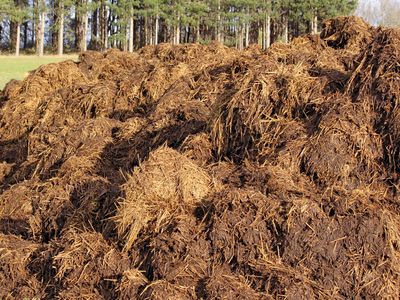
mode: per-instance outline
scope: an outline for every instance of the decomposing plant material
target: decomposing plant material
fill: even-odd
[[[112,50],[105,53],[85,52],[77,64],[71,61],[39,67],[24,80],[10,82],[0,94],[0,299],[204,299],[400,299],[400,208],[399,201],[400,171],[400,33],[398,29],[374,28],[357,17],[343,17],[325,21],[321,35],[302,36],[287,44],[277,43],[265,51],[254,45],[242,52],[219,45],[168,45],[148,46],[133,54]]]

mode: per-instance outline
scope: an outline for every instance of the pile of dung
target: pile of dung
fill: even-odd
[[[253,46],[241,52],[219,45],[149,46],[133,54],[112,50],[106,53],[85,52],[78,63],[69,61],[40,67],[24,80],[10,82],[0,94],[0,299],[314,299],[400,299],[400,137],[400,29],[373,28],[357,17],[327,20],[320,36],[302,36],[287,44],[276,44],[266,51]]]

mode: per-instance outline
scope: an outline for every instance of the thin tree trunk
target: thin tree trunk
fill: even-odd
[[[140,44],[140,20],[138,19],[134,19],[134,23],[133,32],[134,33],[133,42],[134,48],[138,48]]]
[[[15,52],[15,56],[19,56],[20,50],[20,23],[17,22],[16,33],[16,37]]]
[[[242,50],[244,49],[244,45],[245,41],[244,42],[245,32],[245,24],[242,24],[240,32],[240,41],[239,46],[241,51]]]
[[[318,34],[318,19],[317,15],[315,15],[313,21],[313,34]]]
[[[147,28],[148,32],[148,43],[151,45],[155,44],[154,43],[154,38],[153,33],[154,35],[153,24],[153,18],[151,17],[149,18],[148,19],[148,27],[147,25],[148,29]]]
[[[9,38],[10,44],[10,49],[15,51],[14,46],[15,48],[16,41],[17,29],[18,23],[15,21],[10,21],[10,40]]]
[[[200,37],[200,21],[199,21],[196,27],[195,43],[199,43]]]
[[[123,51],[126,52],[128,51],[129,43],[129,36],[130,34],[128,30],[128,27],[124,25],[124,29],[123,27],[125,37],[123,45]]]
[[[99,14],[100,28],[100,32],[101,48],[104,52],[108,47],[108,26],[107,9],[106,2],[105,0],[101,0],[101,4]]]
[[[217,40],[220,44],[222,39],[221,36],[221,13],[220,15],[221,8],[221,2],[222,1],[218,0],[218,5],[217,10],[218,8],[217,19]]]
[[[234,29],[235,35],[235,44],[237,45],[235,45],[238,50],[240,48],[239,43],[239,39],[240,39],[237,26],[236,25]]]
[[[128,48],[129,52],[133,52],[134,38],[134,21],[133,14],[132,11],[129,20],[129,46]]]
[[[108,12],[108,8],[109,7],[105,6],[104,13],[104,39],[103,43],[104,47],[104,50],[107,50],[108,48],[108,17],[107,19]]]
[[[158,34],[159,36],[159,15],[156,15],[155,23],[154,38],[154,45],[158,45],[159,41]]]
[[[36,50],[37,48],[37,34],[39,19],[38,0],[34,0],[33,3],[33,14],[32,27],[31,44],[33,48],[34,46]]]
[[[172,38],[173,34],[171,34],[171,31],[172,29],[170,25],[166,25],[166,42],[171,43],[173,44],[174,42],[174,38],[173,36]]]
[[[26,22],[23,24],[24,28],[24,32],[23,37],[24,35],[23,44],[23,48],[26,49],[28,44],[28,22]],[[0,39],[1,41],[1,37]]]
[[[264,51],[267,47],[267,26],[268,26],[267,22],[268,18],[268,14],[266,12],[263,23],[262,24],[262,49],[264,49]]]
[[[43,4],[39,7],[40,11],[40,18],[38,32],[38,47],[37,52],[40,57],[44,55],[44,44],[45,24],[45,9],[44,0],[42,0],[41,4]]]
[[[95,8],[92,13],[91,28],[90,45],[91,49],[98,50],[98,8]],[[92,3],[97,4],[98,2],[99,1],[93,0]]]
[[[248,47],[249,45],[249,23],[246,23],[245,30],[245,47]]]
[[[310,27],[310,33],[313,34],[314,34],[315,30],[314,29],[314,17],[312,17],[310,21],[310,25],[311,29]]]
[[[264,30],[265,34],[265,41],[264,45],[265,45],[264,49],[266,49],[270,47],[271,43],[271,18],[269,14],[267,13],[265,16],[265,26]]]
[[[288,19],[286,16],[284,20],[284,24],[283,37],[284,43],[288,43],[289,42],[288,29]]]
[[[250,10],[248,6],[247,9],[247,16],[248,18],[245,23],[245,47],[248,47],[249,45],[250,28],[250,24],[249,20],[250,14]]]
[[[144,20],[143,29],[144,31],[143,30],[144,38],[144,46],[148,45],[148,19],[145,15]]]
[[[83,27],[82,42],[81,40],[82,46],[82,51],[85,52],[87,51],[87,41],[88,23],[88,13],[86,8],[85,11],[83,15]]]
[[[175,35],[176,41],[175,39],[175,44],[178,45],[180,44],[180,16],[178,13],[177,22],[177,23],[175,31]]]
[[[58,55],[61,56],[63,55],[64,39],[64,6],[62,1],[60,1],[60,5],[59,10],[60,8],[59,17],[59,22],[58,39]]]
[[[191,26],[187,25],[186,35],[186,39],[185,41],[186,43],[190,43],[191,31]]]

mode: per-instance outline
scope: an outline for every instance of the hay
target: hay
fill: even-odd
[[[131,269],[124,271],[122,276],[121,283],[118,288],[118,294],[121,300],[122,299],[126,299],[135,297],[139,297],[139,295],[146,285],[147,285],[148,281],[146,277],[139,270],[135,269]]]
[[[126,243],[125,248],[129,249],[134,243],[140,231],[147,226],[150,221],[156,220],[155,232],[163,225],[169,222],[173,215],[177,215],[192,207],[206,196],[210,189],[210,180],[207,174],[199,167],[176,151],[168,148],[163,147],[150,154],[149,159],[140,166],[136,168],[124,187],[125,193],[125,200],[121,202],[116,217],[119,234],[126,237]]]
[[[197,299],[195,291],[182,286],[172,284],[167,282],[168,281],[160,280],[159,281],[155,281],[148,285],[139,296],[138,299],[155,300],[184,300]]]
[[[204,293],[208,299],[225,299],[223,300],[233,299],[237,300],[242,299],[272,299],[274,298],[269,296],[262,293],[258,293],[249,286],[244,277],[235,275],[226,270],[222,269],[214,269],[214,275],[208,278],[207,279],[204,284]]]
[[[30,258],[32,254],[39,246],[39,245],[24,240],[16,236],[10,235],[5,235],[0,233],[0,297],[6,299],[20,299],[28,297],[31,298],[40,298],[44,296],[44,288],[38,280],[30,273],[29,266]]]
[[[204,166],[211,162],[213,158],[212,150],[213,150],[211,142],[208,135],[204,133],[200,133],[200,134],[188,136],[183,142],[179,150],[187,157],[194,161],[199,165]]]
[[[375,129],[381,136],[383,140],[385,153],[385,164],[389,167],[390,171],[398,171],[397,161],[400,153],[398,146],[399,136],[399,118],[397,109],[400,87],[399,70],[400,54],[399,48],[400,40],[400,34],[398,30],[392,29],[380,29],[372,43],[370,43],[361,56],[361,63],[355,71],[352,76],[347,87],[347,91],[357,103],[362,103],[363,106],[368,107],[374,114],[374,123]]]
[[[370,43],[374,35],[374,29],[367,23],[361,18],[353,16],[349,17],[341,17],[327,20],[323,23],[322,27],[321,38],[331,47],[338,49],[346,49],[352,51],[360,51],[364,45]]]
[[[55,280],[58,288],[57,297],[63,299],[84,299],[115,298],[117,288],[116,286],[120,278],[124,272],[130,269],[130,260],[105,241],[101,234],[90,232],[82,232],[72,229],[70,229],[63,234],[63,238],[55,243],[62,250],[53,257],[53,263],[56,271]]]
[[[281,120],[285,122],[299,118],[307,119],[311,118],[310,114],[314,111],[314,107],[323,101],[322,93],[325,85],[325,80],[308,75],[306,65],[301,64],[285,66],[268,60],[264,61],[258,60],[255,65],[241,66],[235,79],[239,84],[228,98],[221,98],[222,102],[217,105],[218,112],[215,117],[212,127],[213,142],[218,151],[219,155],[227,156],[236,161],[240,161],[247,157],[255,158],[253,153],[262,149],[253,146],[260,143],[261,139],[274,139],[273,135],[266,137],[271,131],[271,127],[279,126]],[[239,65],[232,68],[238,69]]]

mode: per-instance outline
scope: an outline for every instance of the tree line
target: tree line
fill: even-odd
[[[67,51],[105,50],[109,48],[117,48],[131,52],[146,45],[155,45],[162,42],[175,44],[186,43],[206,43],[217,41],[241,49],[257,42],[265,49],[278,40],[286,42],[293,37],[305,33],[317,33],[322,19],[351,13],[357,6],[356,0],[196,0],[22,0],[0,0],[0,46],[2,50],[14,51],[17,56],[21,48],[27,51],[34,51],[40,56],[46,51],[61,54]]]

